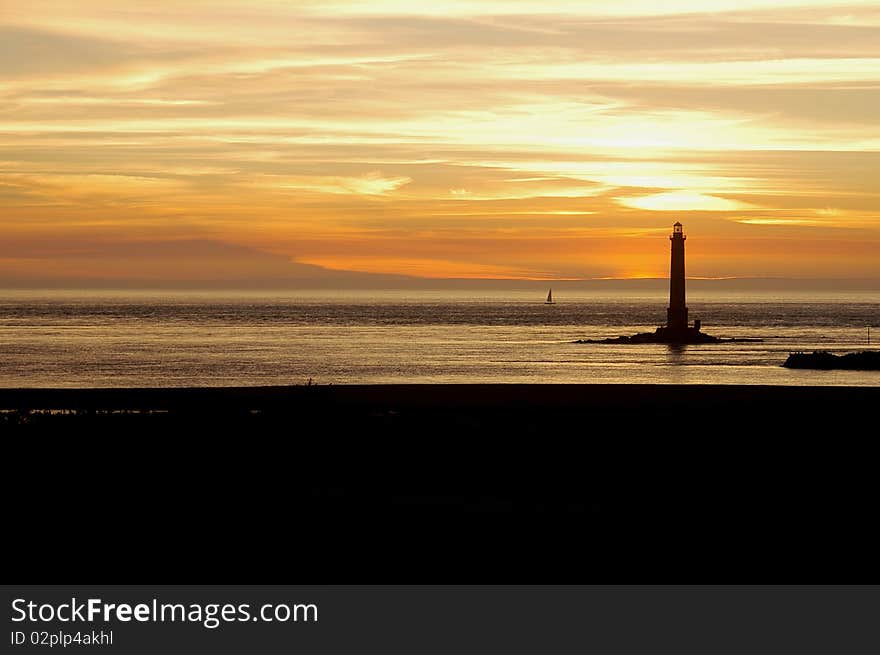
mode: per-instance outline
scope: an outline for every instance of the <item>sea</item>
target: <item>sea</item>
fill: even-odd
[[[840,353],[880,347],[880,292],[835,292],[705,291],[689,296],[690,317],[701,319],[704,331],[716,336],[763,339],[759,342],[673,346],[575,343],[580,339],[600,339],[649,331],[664,322],[668,296],[661,290],[555,291],[556,304],[545,304],[546,291],[481,291],[449,290],[229,292],[207,291],[0,291],[0,388],[163,387],[331,384],[516,383],[827,385],[880,385],[880,372],[789,370],[781,366],[790,352],[824,350]],[[869,342],[869,326],[876,327],[874,345]]]

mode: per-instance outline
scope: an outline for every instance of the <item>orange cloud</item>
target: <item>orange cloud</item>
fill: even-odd
[[[202,274],[223,278],[225,265],[247,278],[284,277],[298,264],[331,279],[338,270],[419,276],[553,278],[663,275],[665,270],[665,234],[677,214],[688,224],[690,273],[701,276],[880,277],[880,181],[880,120],[876,108],[880,53],[874,2],[853,0],[845,8],[820,0],[676,0],[667,2],[444,0],[428,5],[399,0],[306,2],[207,0],[195,2],[48,2],[4,8],[0,20],[5,55],[0,54],[0,217],[8,243],[0,271],[9,280],[56,278],[118,279],[130,267],[149,279],[195,279]],[[201,248],[190,260],[167,244],[208,242],[233,248]]]

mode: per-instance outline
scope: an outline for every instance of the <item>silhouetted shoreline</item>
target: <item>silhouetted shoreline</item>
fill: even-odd
[[[89,534],[82,542],[65,537],[66,553],[76,553],[77,571],[105,571],[110,566],[97,544],[112,543],[118,552],[138,552],[124,571],[180,571],[190,579],[219,570],[236,572],[238,580],[307,578],[312,581],[391,580],[578,582],[706,579],[749,580],[757,570],[773,580],[795,580],[805,570],[816,576],[816,549],[822,550],[820,578],[853,571],[853,553],[869,550],[877,500],[872,443],[861,426],[874,424],[880,388],[632,385],[490,385],[472,384],[161,389],[9,389],[0,391],[0,426],[9,447],[9,485],[22,490],[39,489],[54,500],[48,506],[34,493],[19,494],[8,522],[29,527],[16,536],[45,573],[47,563],[73,561],[48,556],[59,535]]]
[[[315,385],[232,387],[204,387],[0,389],[0,410],[11,411],[48,410],[73,410],[83,412],[162,412],[174,415],[207,414],[222,415],[245,414],[251,416],[276,413],[281,416],[290,411],[315,411],[333,408],[336,414],[323,417],[328,420],[345,414],[374,416],[376,412],[471,411],[513,410],[518,412],[534,410],[612,410],[637,405],[645,408],[678,406],[693,411],[708,407],[733,406],[743,402],[789,410],[788,404],[830,399],[841,406],[855,407],[880,399],[880,389],[871,387],[746,385],[558,384],[399,384],[377,385]]]
[[[571,449],[610,447],[612,435],[636,437],[740,435],[744,438],[811,434],[823,426],[835,432],[843,422],[874,421],[873,409],[880,404],[880,387],[706,385],[546,384],[394,384],[390,385],[326,385],[271,387],[48,389],[0,389],[0,424],[8,430],[62,435],[80,431],[94,435],[123,433],[154,438],[199,434],[237,438],[243,435],[295,435],[298,448],[331,452],[330,443],[348,443],[355,451],[365,443],[404,440],[412,451],[430,450],[433,442],[452,452],[460,444],[475,454],[493,439],[527,440],[531,450],[537,437],[546,443],[575,437]],[[368,448],[363,456],[371,457],[374,451]]]

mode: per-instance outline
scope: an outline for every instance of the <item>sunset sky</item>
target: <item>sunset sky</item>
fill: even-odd
[[[666,276],[670,225],[680,219],[688,234],[688,274],[695,277],[880,278],[880,8],[876,0],[839,2],[800,0],[467,0],[403,1],[287,0],[7,1],[0,4],[0,287],[65,281],[109,285],[120,280],[187,283],[332,277],[338,271],[433,277],[557,279]]]

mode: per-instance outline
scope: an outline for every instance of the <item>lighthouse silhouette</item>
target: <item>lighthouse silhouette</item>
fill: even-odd
[[[693,326],[688,325],[688,310],[686,302],[685,249],[686,238],[681,222],[676,222],[673,226],[673,231],[669,238],[671,243],[670,278],[670,298],[667,310],[667,321],[665,326],[657,328],[653,335],[637,335],[631,339],[644,342],[660,342],[677,344],[718,342],[717,338],[701,332],[701,320],[695,320]]]
[[[579,340],[578,343],[601,343],[654,344],[661,343],[676,346],[688,344],[700,344],[739,341],[761,341],[761,339],[747,338],[730,338],[724,339],[701,332],[701,320],[695,320],[692,327],[688,323],[688,309],[686,304],[685,275],[685,242],[686,238],[681,222],[676,222],[673,226],[673,231],[669,238],[671,243],[670,278],[670,297],[666,325],[657,327],[653,333],[640,333],[629,336],[623,335],[618,337],[599,340]]]
[[[671,331],[684,331],[688,326],[688,310],[686,305],[685,278],[685,243],[686,237],[683,232],[683,227],[680,222],[676,222],[673,227],[673,232],[670,237],[671,245],[670,288],[670,302],[667,311],[667,329]]]

